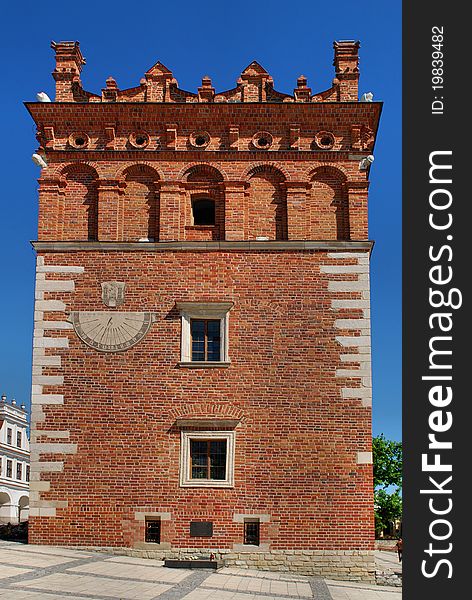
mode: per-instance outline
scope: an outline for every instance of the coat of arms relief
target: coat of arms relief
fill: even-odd
[[[111,281],[101,283],[102,291],[102,300],[106,306],[114,308],[124,304],[125,282]]]

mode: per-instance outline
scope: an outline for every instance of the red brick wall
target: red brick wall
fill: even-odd
[[[327,276],[320,272],[320,264],[353,264],[353,260],[332,260],[323,252],[216,252],[114,253],[84,252],[45,254],[46,264],[83,265],[86,271],[76,278],[75,294],[46,292],[45,299],[62,299],[70,310],[103,310],[99,287],[102,281],[127,280],[125,310],[156,310],[158,318],[145,339],[125,353],[102,354],[84,345],[72,331],[68,331],[69,349],[46,349],[47,354],[61,355],[62,369],[43,368],[43,375],[64,373],[64,386],[44,387],[43,393],[64,394],[64,405],[43,406],[47,418],[41,430],[70,430],[70,442],[79,444],[76,455],[41,455],[41,460],[65,460],[64,472],[40,475],[51,483],[51,492],[41,492],[41,500],[67,500],[68,508],[57,508],[57,517],[30,518],[30,542],[39,543],[129,546],[143,538],[142,524],[134,520],[135,507],[150,506],[173,513],[171,522],[163,522],[162,540],[178,547],[206,546],[231,548],[233,543],[242,543],[242,524],[233,523],[233,513],[269,513],[272,521],[262,525],[262,542],[277,548],[348,549],[373,547],[372,487],[371,465],[356,465],[356,452],[370,450],[370,411],[357,400],[341,400],[341,389],[346,380],[334,377],[342,349],[334,338],[334,318],[359,318],[358,308],[332,312]],[[242,418],[236,430],[235,489],[191,489],[179,487],[179,430],[174,426],[175,418],[194,414],[198,416],[221,415]],[[185,301],[231,301],[229,349],[232,366],[222,369],[180,369],[180,320],[174,302]],[[214,520],[214,536],[211,540],[188,537],[190,520]],[[63,313],[48,313],[50,319],[64,319]],[[68,275],[53,274],[46,279],[68,279]],[[65,336],[64,330],[51,335]]]

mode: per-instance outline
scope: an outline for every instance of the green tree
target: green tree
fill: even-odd
[[[402,483],[402,446],[401,442],[387,440],[383,434],[373,438],[373,466],[374,488],[375,520],[375,524],[376,536],[389,529],[390,524],[396,520],[401,518],[402,512],[402,499],[401,495]]]

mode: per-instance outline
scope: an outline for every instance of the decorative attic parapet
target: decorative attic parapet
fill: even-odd
[[[80,51],[79,42],[51,42],[56,54],[56,67],[53,73],[56,84],[56,102],[141,102],[192,103],[234,102],[239,103],[326,102],[358,101],[359,64],[358,51],[361,44],[357,41],[336,41],[334,45],[335,78],[330,89],[313,94],[304,75],[299,77],[293,95],[283,93],[275,90],[272,77],[257,61],[253,61],[242,73],[235,88],[217,93],[208,75],[202,78],[202,84],[196,93],[180,89],[171,71],[159,62],[149,69],[136,87],[120,90],[113,77],[109,77],[100,95],[85,91],[80,80],[80,74],[85,61]]]

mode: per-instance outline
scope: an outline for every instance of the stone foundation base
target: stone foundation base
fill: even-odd
[[[331,579],[375,583],[375,569],[374,552],[366,550],[282,550],[248,551],[241,552],[224,549],[217,550],[210,548],[160,549],[156,544],[156,549],[151,550],[147,544],[148,548],[130,548],[74,546],[75,549],[104,552],[117,555],[123,555],[162,560],[166,558],[173,559],[182,559],[204,555],[215,554],[218,560],[223,560],[226,567],[232,567],[284,572],[293,572],[301,575],[318,576]]]

